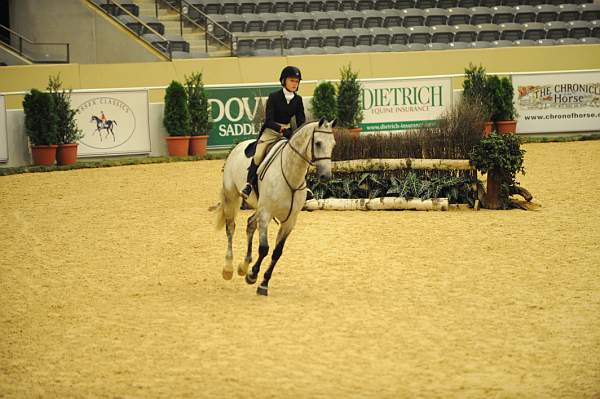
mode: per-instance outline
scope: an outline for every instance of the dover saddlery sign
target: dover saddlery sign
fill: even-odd
[[[282,86],[266,85],[257,85],[253,86],[219,87],[207,87],[206,90],[211,110],[212,126],[207,144],[208,148],[228,148],[241,141],[257,137],[264,120],[259,111],[260,107],[264,107],[268,96],[272,91],[280,90]]]
[[[362,79],[361,102],[364,117],[361,127],[365,133],[374,132],[397,132],[413,128],[420,125],[434,123],[452,102],[452,83],[451,78],[434,79],[386,80],[372,81]]]
[[[133,90],[131,91],[99,91],[80,93],[73,92],[71,96],[72,107],[78,111],[76,116],[77,126],[83,131],[83,138],[79,141],[78,156],[82,157],[91,156],[123,155],[128,154],[145,154],[150,152],[150,138],[148,114],[148,95],[146,90]]]
[[[600,131],[600,72],[589,72],[587,73],[564,73],[513,75],[512,79],[515,93],[515,103],[518,116],[517,133],[540,133],[561,132]]]
[[[8,148],[7,127],[6,116],[5,97],[0,95],[0,162],[8,162]]]

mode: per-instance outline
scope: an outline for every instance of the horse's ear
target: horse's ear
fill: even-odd
[[[320,127],[322,126],[325,121],[325,118],[323,117],[321,118],[320,119],[318,125]]]
[[[331,126],[332,128],[336,127],[337,123],[337,118],[334,118],[332,122],[331,121]]]

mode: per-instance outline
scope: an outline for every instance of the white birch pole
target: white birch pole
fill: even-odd
[[[312,211],[315,210],[411,210],[434,211],[447,211],[449,207],[447,198],[439,198],[423,200],[419,199],[409,199],[394,197],[381,197],[370,199],[344,199],[330,198],[317,200],[317,199],[306,201],[304,209]]]

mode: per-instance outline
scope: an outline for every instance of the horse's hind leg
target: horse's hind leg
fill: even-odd
[[[256,212],[248,219],[246,233],[247,231],[247,252],[246,256],[244,260],[238,267],[238,275],[243,276],[247,274],[248,269],[249,265],[252,260],[252,248],[253,236],[257,227]]]
[[[257,215],[260,240],[259,247],[259,256],[256,262],[253,266],[251,272],[247,274],[245,279],[248,284],[253,284],[256,282],[262,261],[267,255],[269,251],[268,240],[268,225],[272,216],[264,212],[257,212]]]
[[[235,219],[226,220],[226,232],[228,240],[228,244],[226,256],[226,260],[225,265],[222,272],[223,278],[226,280],[230,280],[233,275],[233,258],[232,241],[235,230]]]
[[[276,264],[281,256],[285,243],[294,226],[295,222],[290,220],[280,226],[277,237],[276,241],[276,245],[271,258],[271,262],[269,267],[265,273],[263,280],[259,287],[257,287],[257,294],[266,296],[268,293],[268,287],[269,281],[271,277]]]

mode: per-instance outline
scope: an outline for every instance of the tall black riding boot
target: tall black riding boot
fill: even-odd
[[[252,191],[252,186],[255,182],[257,178],[257,172],[258,166],[254,164],[256,163],[252,160],[250,165],[248,169],[247,181],[246,186],[242,189],[241,193],[244,199],[247,199],[250,195]]]

